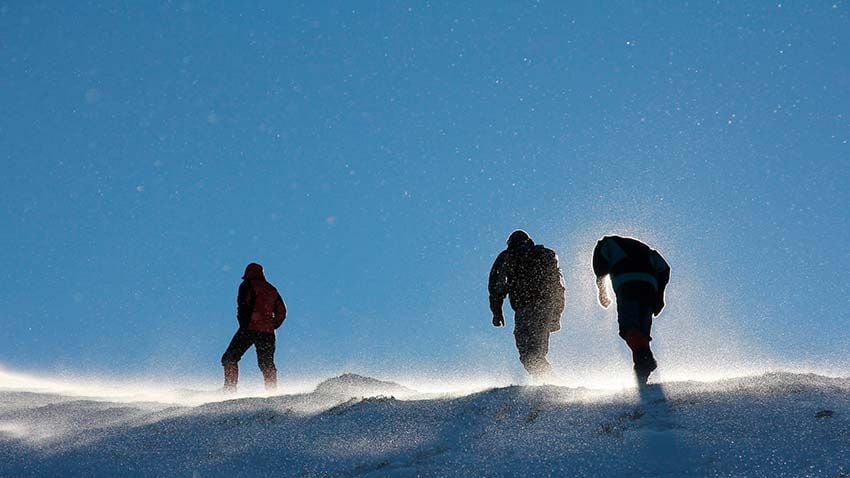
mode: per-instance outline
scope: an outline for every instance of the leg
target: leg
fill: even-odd
[[[535,332],[525,331],[520,329],[514,333],[520,360],[527,372],[536,379],[544,380],[552,373],[551,366],[546,358],[549,346],[549,332]]]
[[[546,309],[532,306],[521,309],[515,315],[515,328],[514,333],[517,347],[520,356],[520,360],[524,367],[535,379],[544,380],[551,375],[551,366],[545,357],[548,353],[551,321]]]
[[[645,384],[651,372],[655,370],[657,365],[650,347],[651,338],[650,334],[652,317],[652,308],[638,300],[628,297],[618,297],[617,304],[620,335],[626,342],[632,352],[635,373],[639,384]]]
[[[228,347],[221,358],[221,362],[224,368],[225,381],[224,386],[225,393],[236,393],[238,378],[238,362],[252,343],[247,333],[240,328],[233,337]]]
[[[642,307],[640,330],[643,337],[646,337],[646,345],[637,358],[633,358],[635,365],[636,374],[641,382],[645,384],[649,374],[657,368],[657,363],[651,350],[649,342],[652,340],[650,335],[652,322],[652,314],[654,309],[648,306]]]
[[[632,351],[633,356],[634,370],[639,383],[642,385],[646,384],[648,378],[651,372],[657,368],[657,364],[649,345],[649,341],[646,335],[638,329],[633,328],[626,331],[620,332],[627,344]]]
[[[277,372],[274,361],[275,346],[276,338],[273,333],[258,333],[255,342],[257,355],[258,365],[263,374],[266,391],[272,391],[276,389],[277,383]]]

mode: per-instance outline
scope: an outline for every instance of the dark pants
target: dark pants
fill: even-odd
[[[521,362],[529,374],[538,378],[544,378],[551,373],[551,366],[546,358],[549,350],[549,337],[553,321],[552,312],[545,309],[531,307],[527,307],[516,311],[514,335]]]
[[[252,331],[240,328],[233,337],[228,347],[222,357],[221,361],[223,366],[233,365],[237,364],[248,349],[253,345],[256,347],[256,351],[258,364],[261,370],[270,370],[276,368],[274,363],[275,343],[276,338],[274,333],[269,333]]]
[[[626,342],[633,354],[634,370],[640,374],[648,374],[656,368],[656,363],[650,348],[653,307],[651,299],[629,294],[617,294],[617,307],[619,330],[619,334]]]

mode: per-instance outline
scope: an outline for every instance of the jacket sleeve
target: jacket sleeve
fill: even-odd
[[[237,319],[241,328],[247,327],[251,319],[253,312],[254,304],[255,300],[253,288],[251,285],[250,281],[244,280],[240,286],[238,291],[237,302]]]
[[[597,242],[593,252],[592,265],[594,273],[597,279],[601,278],[609,274],[611,266],[604,253],[605,242],[608,238],[603,238]]]
[[[507,251],[502,251],[497,257],[490,271],[488,287],[490,308],[494,315],[503,315],[502,308],[504,300],[508,293],[508,266],[507,261],[508,255]]]
[[[286,318],[287,314],[287,308],[285,302],[279,293],[274,307],[274,325],[275,329],[279,328]]]
[[[665,306],[665,290],[669,282],[671,270],[669,265],[663,257],[658,252],[653,250],[650,257],[650,261],[658,284],[658,295],[654,312],[655,317],[659,315]]]

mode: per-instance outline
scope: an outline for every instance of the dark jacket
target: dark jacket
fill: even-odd
[[[631,238],[616,236],[605,236],[597,243],[593,253],[593,267],[595,275],[598,279],[610,274],[613,287],[617,296],[625,294],[642,301],[653,307],[656,317],[664,307],[664,293],[670,277],[670,267],[663,257],[659,253],[640,241]]]
[[[536,306],[551,312],[550,317],[553,321],[549,330],[554,331],[560,328],[559,320],[565,306],[565,290],[557,254],[552,250],[529,241],[526,243],[510,247],[498,255],[492,267],[489,277],[490,308],[494,315],[501,315],[503,302],[506,296],[510,297],[511,307],[516,311],[529,306]]]
[[[286,317],[287,311],[285,302],[274,286],[267,282],[260,265],[252,263],[248,265],[238,292],[237,303],[237,319],[241,329],[267,333],[272,333],[282,324]]]

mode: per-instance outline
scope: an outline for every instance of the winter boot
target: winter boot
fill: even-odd
[[[237,389],[238,375],[238,364],[229,364],[224,366],[224,394],[232,394],[236,393]]]
[[[274,368],[268,368],[262,370],[265,386],[266,391],[272,392],[276,390],[277,386],[277,370]]]
[[[646,385],[649,376],[657,367],[657,363],[650,349],[645,349],[633,352],[634,365],[634,369],[637,379],[639,385],[642,386]]]

